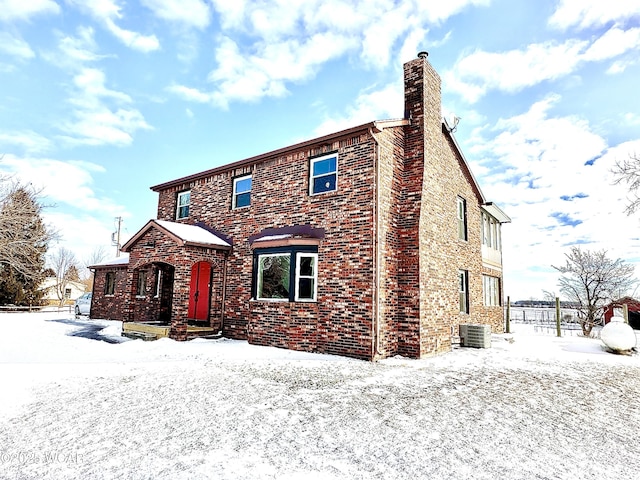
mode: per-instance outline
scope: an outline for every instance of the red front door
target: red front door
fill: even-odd
[[[210,303],[210,292],[211,264],[207,262],[198,262],[192,266],[191,273],[190,292],[188,312],[188,318],[198,320],[208,320]]]

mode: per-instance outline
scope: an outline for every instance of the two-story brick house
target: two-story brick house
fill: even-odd
[[[96,265],[92,317],[124,320],[125,331],[166,335],[179,340],[216,332],[256,344],[374,359],[397,355],[419,357],[449,351],[459,323],[489,323],[494,331],[502,331],[502,279],[500,225],[510,219],[495,205],[486,201],[447,123],[442,121],[440,79],[427,60],[425,53],[404,65],[405,119],[372,122],[152,187],[159,195],[157,215],[122,247],[129,255],[128,263]]]

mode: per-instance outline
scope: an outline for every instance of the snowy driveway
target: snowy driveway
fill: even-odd
[[[177,343],[166,339],[155,342],[132,341],[114,345],[65,335],[70,327],[27,314],[24,320],[39,331],[32,340],[6,336],[0,340],[0,379],[6,390],[0,396],[0,479],[112,479],[375,479],[593,479],[640,478],[640,461],[637,451],[640,429],[640,358],[603,354],[597,340],[536,335],[518,324],[513,336],[495,336],[491,350],[462,349],[438,358],[422,360],[391,359],[374,364],[331,356],[297,353],[224,340]],[[0,326],[9,331],[13,325],[0,315]],[[116,332],[116,326],[104,321],[109,330]]]

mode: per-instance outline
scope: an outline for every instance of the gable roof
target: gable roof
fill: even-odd
[[[144,226],[129,240],[122,246],[122,251],[129,252],[142,236],[152,229],[156,229],[173,240],[178,244],[182,246],[196,246],[208,248],[227,249],[231,249],[231,243],[227,240],[223,239],[211,230],[200,224],[195,225],[152,219]]]

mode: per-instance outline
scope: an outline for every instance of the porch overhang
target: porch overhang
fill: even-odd
[[[129,240],[124,244],[121,250],[124,252],[130,252],[134,245],[136,245],[145,234],[153,229],[157,230],[181,246],[191,246],[221,250],[230,250],[232,247],[231,240],[218,233],[201,223],[196,225],[179,223],[152,219],[143,227]]]
[[[303,245],[319,245],[325,234],[324,228],[315,228],[308,225],[296,225],[292,226],[264,229],[259,233],[248,238],[249,243],[251,248],[268,248],[276,246]]]

